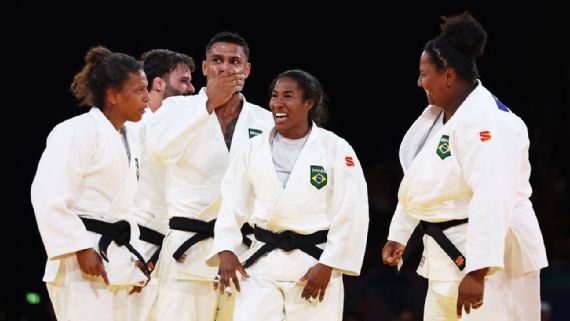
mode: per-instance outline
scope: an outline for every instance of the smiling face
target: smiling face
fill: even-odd
[[[132,121],[134,122],[139,121],[144,113],[150,99],[149,93],[147,89],[148,82],[145,74],[143,70],[141,70],[137,73],[130,74],[130,76],[122,85],[120,90],[116,91],[114,95],[115,105],[115,112],[119,119],[123,119],[125,121]]]
[[[431,60],[430,54],[424,51],[421,56],[419,66],[419,71],[420,73],[417,84],[425,90],[429,104],[444,107],[449,99],[448,91],[446,86],[449,82],[449,73],[447,69],[439,70],[435,64]]]
[[[313,107],[314,103],[311,99],[304,99],[304,93],[298,84],[296,80],[288,77],[284,77],[277,80],[273,89],[271,98],[269,103],[275,122],[276,127],[280,134],[285,137],[291,139],[296,139],[304,137],[307,133],[309,129],[309,110]]]

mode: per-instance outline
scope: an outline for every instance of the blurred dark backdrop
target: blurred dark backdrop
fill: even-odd
[[[426,282],[414,274],[396,276],[394,271],[381,265],[379,255],[396,202],[396,194],[402,174],[397,157],[399,144],[405,132],[426,105],[425,95],[416,85],[418,62],[424,43],[439,33],[440,16],[470,10],[490,34],[486,51],[478,62],[483,84],[527,122],[531,143],[533,201],[543,232],[551,264],[542,274],[544,310],[550,313],[550,320],[563,320],[563,305],[570,301],[570,261],[569,164],[570,56],[566,50],[570,36],[570,23],[561,8],[544,1],[528,1],[524,4],[495,1],[426,1],[416,4],[406,1],[370,4],[358,1],[338,2],[316,5],[309,2],[281,1],[263,3],[166,1],[128,3],[120,1],[74,2],[66,5],[42,1],[23,1],[4,4],[1,26],[3,60],[2,69],[5,125],[3,129],[5,184],[5,221],[1,224],[0,263],[3,279],[0,284],[0,320],[49,320],[49,300],[41,279],[46,256],[36,225],[29,197],[29,189],[48,133],[57,123],[87,110],[78,107],[68,89],[73,76],[82,66],[84,53],[91,47],[99,44],[137,57],[148,49],[165,48],[186,53],[201,62],[208,39],[219,30],[239,31],[250,44],[252,71],[244,90],[247,100],[267,107],[267,88],[271,79],[284,69],[303,68],[320,78],[330,98],[330,122],[328,127],[352,143],[364,167],[369,185],[370,225],[367,254],[361,278],[345,278],[346,290],[345,320],[420,320]],[[199,71],[193,74],[195,87],[200,88],[205,80]]]

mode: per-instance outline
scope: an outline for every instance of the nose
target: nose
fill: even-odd
[[[422,87],[421,79],[421,75],[419,76],[418,77],[417,82],[417,86],[420,87]]]
[[[223,62],[218,65],[218,68],[220,72],[223,72],[229,70],[231,67],[231,65],[229,61],[224,60]]]
[[[283,106],[283,100],[279,97],[272,97],[270,100],[269,105],[271,109],[273,109],[277,108],[281,106]]]
[[[145,88],[143,95],[143,100],[145,103],[149,101],[150,101],[150,95],[148,89],[149,88]]]
[[[186,94],[189,95],[194,94],[195,92],[195,87],[191,84],[193,83],[189,83],[187,87]]]

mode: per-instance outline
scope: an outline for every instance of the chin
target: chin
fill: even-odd
[[[142,115],[136,115],[132,117],[130,117],[132,118],[128,120],[132,122],[137,122],[141,120],[142,119]]]

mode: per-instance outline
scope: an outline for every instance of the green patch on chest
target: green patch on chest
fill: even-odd
[[[327,182],[327,174],[325,170],[322,166],[315,165],[311,165],[310,168],[310,183],[318,189],[320,189],[325,186],[326,186]]]
[[[442,160],[450,156],[451,156],[451,150],[449,144],[449,136],[444,134],[441,138],[436,151],[437,154]]]
[[[258,129],[250,128],[248,130],[249,138],[252,138],[261,134],[262,134],[262,131]]]

